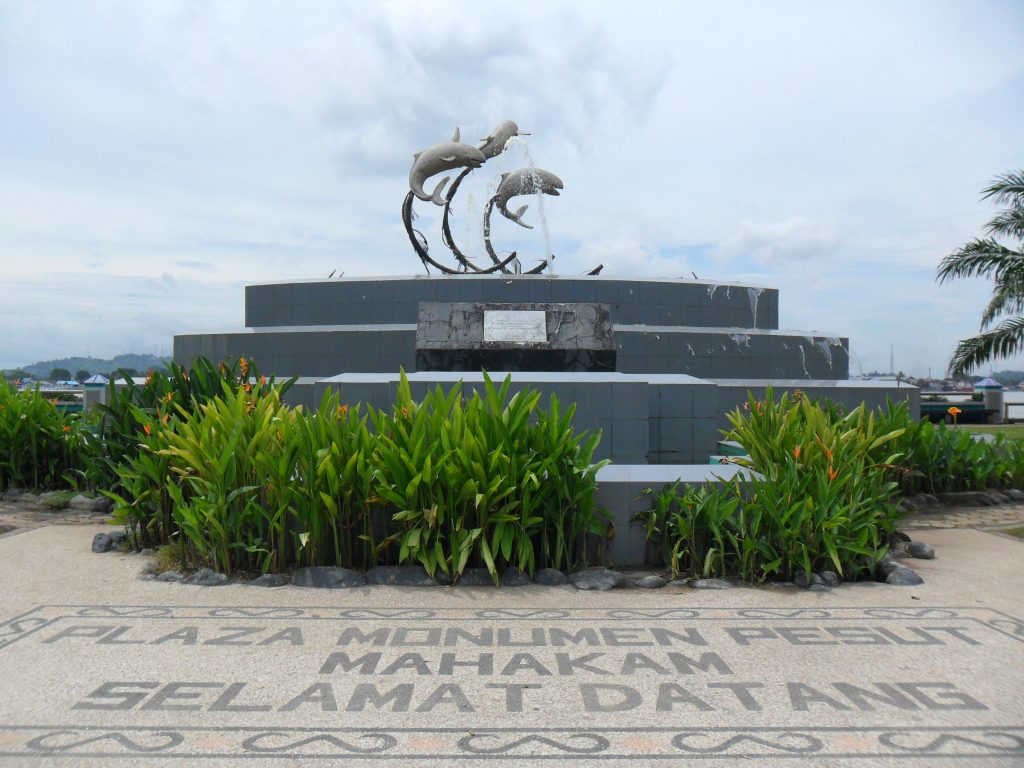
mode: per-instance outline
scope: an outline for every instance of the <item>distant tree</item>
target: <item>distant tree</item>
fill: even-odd
[[[4,376],[8,381],[22,380],[32,378],[31,374],[29,372],[22,369],[17,369],[13,370],[4,371]]]
[[[49,381],[65,381],[71,379],[71,373],[68,369],[59,367],[51,370],[48,377]]]
[[[80,383],[84,383],[91,375],[90,371],[83,369],[76,372],[75,379]]]
[[[137,377],[142,375],[137,369],[129,367],[117,369],[127,375],[133,377]]]
[[[941,284],[951,279],[969,277],[990,277],[994,280],[993,294],[982,315],[979,334],[960,341],[949,363],[949,370],[952,375],[961,375],[985,362],[1018,354],[1024,347],[1024,251],[1021,247],[1024,242],[1024,171],[999,176],[983,192],[982,199],[990,198],[1008,207],[987,223],[985,230],[989,237],[973,240],[943,259],[938,268],[937,278]],[[998,235],[1017,241],[1016,249],[1000,244],[992,235]],[[1000,319],[1000,323],[992,328],[993,323]]]

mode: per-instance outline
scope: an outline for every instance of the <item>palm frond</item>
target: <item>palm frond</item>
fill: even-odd
[[[1019,315],[1024,314],[1024,282],[1017,280],[1010,280],[1002,283],[997,283],[992,296],[983,313],[980,325],[980,330],[984,331],[997,317],[1005,315]]]
[[[1001,203],[1010,202],[1015,206],[1024,204],[1024,171],[1010,172],[996,177],[992,184],[983,191],[982,199],[994,198],[996,202]]]
[[[1024,317],[1015,317],[1005,321],[995,329],[961,341],[954,352],[949,364],[949,371],[952,376],[963,375],[972,369],[993,359],[1009,357],[1018,353],[1024,348]]]
[[[937,279],[941,284],[951,279],[971,277],[993,277],[1000,282],[1019,279],[1024,282],[1024,254],[1001,245],[993,239],[976,239],[941,260],[937,273]]]
[[[1024,240],[1024,206],[1016,205],[1000,213],[987,224],[986,229],[989,233],[1011,237]]]

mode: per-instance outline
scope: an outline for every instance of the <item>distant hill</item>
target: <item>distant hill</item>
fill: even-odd
[[[132,368],[141,372],[151,369],[160,369],[172,358],[162,358],[157,356],[142,354],[122,354],[110,359],[103,359],[88,357],[73,357],[39,362],[20,367],[36,378],[45,378],[54,368],[65,368],[73,375],[80,370],[87,370],[92,374],[108,374],[121,368]]]
[[[994,373],[992,377],[1004,384],[1016,384],[1023,380],[1024,380],[1024,372],[1020,371],[1007,370]]]

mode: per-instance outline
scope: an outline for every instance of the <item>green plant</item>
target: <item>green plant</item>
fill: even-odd
[[[43,396],[37,387],[19,392],[4,380],[0,380],[0,489],[11,487],[42,489],[56,488],[65,485],[64,476],[79,468],[80,459],[74,435],[78,414],[66,414],[58,409],[53,401]]]

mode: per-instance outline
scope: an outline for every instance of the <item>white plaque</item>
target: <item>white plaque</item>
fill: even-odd
[[[546,314],[544,310],[534,311],[484,310],[483,342],[540,343],[547,343],[546,320]]]

